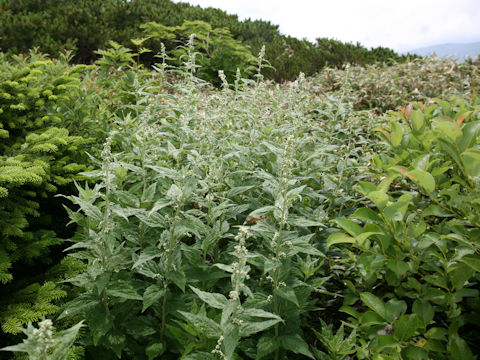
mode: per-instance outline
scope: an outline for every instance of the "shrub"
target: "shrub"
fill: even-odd
[[[480,309],[478,302],[479,265],[480,205],[479,183],[480,179],[480,116],[477,97],[473,104],[461,99],[431,101],[428,105],[415,104],[387,117],[388,123],[376,129],[386,146],[384,152],[372,158],[372,175],[383,180],[377,184],[369,182],[360,183],[357,190],[369,200],[364,207],[359,207],[350,217],[335,219],[336,224],[345,231],[329,236],[328,244],[351,243],[353,247],[346,253],[343,261],[351,264],[355,270],[346,282],[347,287],[342,311],[350,316],[350,321],[363,339],[356,355],[361,359],[382,358],[397,358],[399,352],[404,359],[474,359],[471,348],[478,350],[477,339]]]

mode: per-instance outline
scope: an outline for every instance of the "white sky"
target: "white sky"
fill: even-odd
[[[292,0],[184,0],[190,4],[205,7],[217,7],[229,13],[238,15],[240,20],[248,18],[265,20],[280,26],[280,33],[300,38],[306,38],[312,41],[319,37],[333,38],[346,42],[358,42],[367,47],[385,46],[400,52],[437,44],[453,42],[462,43],[480,41],[480,0]]]

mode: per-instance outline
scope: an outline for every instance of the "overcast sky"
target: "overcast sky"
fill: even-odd
[[[280,25],[280,33],[300,38],[306,38],[312,41],[319,37],[333,38],[346,42],[358,42],[368,47],[385,46],[401,52],[426,46],[452,42],[459,42],[463,43],[480,41],[480,0],[317,0],[185,0],[190,4],[224,9],[228,13],[238,15],[241,20],[248,18],[267,20],[274,24]]]

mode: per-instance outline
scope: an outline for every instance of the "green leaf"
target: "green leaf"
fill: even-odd
[[[403,129],[401,125],[399,123],[395,122],[391,122],[392,129],[391,132],[391,143],[393,147],[395,147],[399,146],[402,140],[403,136]]]
[[[157,358],[164,353],[165,349],[165,347],[163,343],[155,343],[148,345],[145,350],[145,352],[148,358],[148,360],[152,360]]]
[[[377,351],[380,351],[388,347],[392,347],[398,343],[398,341],[391,335],[378,335],[378,344],[376,348]]]
[[[240,335],[243,337],[247,337],[256,333],[261,332],[273,326],[281,321],[282,320],[275,319],[271,320],[256,322],[248,322],[241,325],[240,330]]]
[[[396,274],[398,278],[400,278],[404,277],[409,269],[409,264],[403,261],[400,261],[393,259],[388,261],[386,266]]]
[[[443,328],[433,327],[432,327],[425,333],[425,337],[429,339],[433,339],[438,340],[445,341],[447,337],[447,330]]]
[[[312,359],[315,359],[313,355],[310,351],[307,343],[302,339],[300,335],[296,334],[297,335],[289,335],[281,336],[279,339],[281,346],[285,349],[293,352],[297,354],[301,354],[306,356]]]
[[[433,123],[434,123],[437,130],[438,130],[444,135],[449,138],[455,143],[458,139],[462,137],[462,131],[458,125],[451,119],[447,119],[439,117],[439,118],[434,119]]]
[[[362,229],[360,225],[353,221],[345,218],[337,218],[333,220],[337,225],[352,236],[354,237],[358,235],[362,232]]]
[[[300,306],[296,295],[293,289],[289,287],[285,287],[283,288],[279,288],[275,289],[275,293],[280,297],[288,301],[293,303],[298,307]]]
[[[182,270],[179,270],[175,271],[167,272],[165,275],[166,278],[171,281],[184,292],[185,292],[186,278],[185,274]]]
[[[384,319],[387,320],[388,317],[386,312],[386,308],[384,303],[381,299],[374,295],[368,292],[364,292],[360,294],[361,301]]]
[[[217,338],[221,335],[222,332],[220,326],[216,322],[209,318],[205,316],[190,313],[182,311],[177,311],[182,315],[189,321],[192,323],[194,327],[198,329],[204,335],[208,337]]]
[[[276,338],[269,334],[264,334],[259,340],[257,344],[257,349],[256,360],[259,360],[268,355],[272,353],[277,349],[279,348],[280,344],[277,338]]]
[[[480,121],[473,121],[475,122],[470,122],[464,125],[462,129],[463,135],[457,142],[460,151],[462,152],[474,146],[476,142],[476,138],[477,138],[480,131]]]
[[[112,329],[113,325],[113,321],[111,315],[107,314],[103,305],[104,304],[99,304],[92,309],[87,313],[85,315],[87,322],[89,331],[92,336],[94,345],[99,344],[101,338],[105,335]]]
[[[143,264],[151,260],[156,258],[161,257],[162,253],[161,250],[154,246],[149,246],[142,250],[142,251],[136,260],[132,267],[132,269],[134,269]]]
[[[214,308],[220,309],[224,308],[228,300],[227,299],[224,295],[217,293],[210,293],[202,291],[192,286],[188,286],[200,297],[200,299],[209,305]]]
[[[475,273],[475,270],[471,268],[471,267],[464,263],[457,263],[448,267],[447,271],[449,275],[450,281],[453,287],[457,290],[461,289],[465,285],[466,281],[467,281],[473,277]]]
[[[376,212],[369,208],[364,207],[355,211],[350,217],[353,218],[366,222],[368,221],[375,222],[373,223],[381,222],[381,218],[379,216]]]
[[[356,242],[355,238],[349,236],[345,233],[334,233],[329,236],[329,237],[327,241],[327,248],[335,244],[346,243],[356,243]]]
[[[416,314],[412,314],[406,315],[405,314],[400,316],[398,320],[393,323],[394,336],[401,341],[405,341],[411,338],[415,333],[417,329],[421,325],[418,318]]]
[[[417,299],[414,303],[412,309],[413,313],[417,315],[423,326],[425,328],[431,323],[434,317],[434,313],[435,313],[432,305],[426,301],[424,300]]]
[[[137,292],[134,287],[127,282],[121,281],[123,282],[119,282],[112,285],[107,288],[107,295],[127,300],[143,300],[142,296],[140,296]]]
[[[282,321],[281,317],[273,313],[265,311],[261,309],[249,308],[247,308],[242,311],[242,316],[248,316],[255,317],[272,319],[276,319]]]
[[[388,196],[385,192],[379,191],[372,191],[367,194],[367,198],[373,202],[377,207],[377,208],[381,210],[387,205],[388,201]]]
[[[407,304],[402,300],[394,299],[390,299],[385,305],[387,320],[389,323],[393,323],[394,320],[406,312],[407,308]]]
[[[413,132],[416,133],[421,133],[424,129],[425,125],[425,121],[423,112],[419,110],[412,110],[410,114]]]
[[[462,161],[460,157],[460,154],[456,148],[453,144],[443,139],[437,139],[438,142],[441,148],[456,162],[457,166],[461,169],[463,168]]]
[[[416,169],[406,173],[406,176],[413,180],[418,185],[423,188],[428,192],[433,192],[435,189],[435,180],[431,174],[425,171],[424,171]]]
[[[479,149],[471,148],[462,153],[461,156],[463,160],[467,174],[472,177],[476,177],[480,176],[480,151]]]
[[[401,354],[403,359],[414,360],[424,360],[429,358],[428,356],[428,352],[424,349],[420,347],[411,345],[402,349]]]
[[[449,341],[449,347],[451,355],[453,360],[474,360],[475,358],[472,353],[466,342],[461,338],[460,338],[458,334],[451,334]]]
[[[472,269],[477,272],[480,272],[480,258],[477,256],[464,256],[461,261],[471,268]]]
[[[99,304],[101,304],[101,301],[99,297],[88,294],[82,294],[80,296],[68,303],[67,302],[66,308],[60,315],[57,319],[65,319],[63,318],[79,315],[83,316],[86,313]]]
[[[165,295],[165,288],[157,285],[149,285],[151,286],[147,287],[143,295],[143,302],[142,313],[152,305],[155,303]]]
[[[228,191],[227,196],[229,198],[234,197],[241,194],[246,192],[256,187],[255,185],[249,185],[247,186],[240,186],[232,188]]]
[[[435,204],[428,206],[422,213],[423,218],[424,217],[428,216],[445,217],[451,217],[455,216],[445,210],[439,206]]]

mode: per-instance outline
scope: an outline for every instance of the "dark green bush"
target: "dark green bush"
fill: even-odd
[[[34,47],[55,56],[65,48],[75,48],[75,62],[91,63],[98,58],[96,50],[105,48],[110,40],[126,46],[131,45],[130,39],[136,39],[142,36],[140,25],[151,22],[180,29],[186,21],[202,21],[210,24],[212,31],[224,33],[228,29],[234,39],[249,47],[252,54],[258,54],[264,44],[266,48],[266,59],[276,70],[265,70],[266,77],[278,81],[294,80],[300,72],[311,76],[327,65],[339,67],[347,63],[364,65],[379,62],[405,61],[406,57],[400,56],[390,49],[380,48],[369,50],[358,44],[351,44],[329,39],[318,39],[316,43],[281,35],[278,30],[278,26],[265,21],[255,20],[239,21],[237,15],[229,15],[224,11],[213,8],[204,9],[184,3],[174,3],[169,0],[136,0],[132,1],[114,0],[65,0],[60,2],[52,0],[2,0],[0,9],[0,51],[15,53],[24,53]],[[224,70],[231,73],[231,59],[238,51],[229,46],[227,51],[223,53],[217,47],[217,53],[208,59],[211,67],[216,66],[215,71]],[[153,55],[161,51],[158,43],[151,47],[152,53],[142,55],[142,62],[151,66],[154,62]],[[180,42],[167,43],[167,50],[172,51],[179,45],[186,45]],[[240,61],[246,61],[242,55]],[[212,78],[212,73],[205,77]]]

